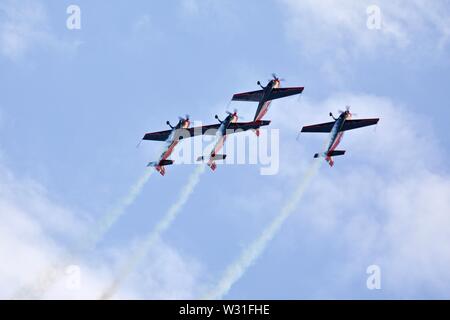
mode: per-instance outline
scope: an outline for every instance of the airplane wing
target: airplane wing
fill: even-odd
[[[304,126],[301,131],[301,132],[320,133],[327,133],[331,132],[332,129],[335,122],[328,122],[326,123],[318,124],[316,125]]]
[[[257,91],[248,92],[242,93],[234,94],[232,98],[233,101],[250,101],[257,102],[261,101],[264,93],[263,90],[259,90]]]
[[[216,135],[217,131],[220,126],[220,122],[216,124],[186,129],[178,129],[176,135],[180,139],[192,137],[200,135]],[[266,126],[270,124],[270,121],[263,120],[265,121],[261,121],[242,123],[231,123],[228,129],[235,130],[240,129],[244,131],[252,129],[257,129],[262,126]],[[156,132],[152,133],[148,133],[144,136],[143,140],[166,141],[171,134],[172,130],[167,130],[165,131]]]
[[[210,125],[185,129],[177,129],[175,135],[176,138],[180,139],[188,138],[200,135],[215,135],[220,124],[214,124]],[[166,141],[169,137],[173,130],[166,130],[164,131],[149,133],[145,134],[143,140]]]
[[[150,133],[145,134],[145,135],[143,138],[143,140],[162,141],[166,141],[170,135],[172,131],[173,130],[167,130],[163,131]]]
[[[379,118],[375,118],[371,119],[364,119],[350,120],[346,120],[341,130],[341,131],[345,131],[359,128],[373,125],[377,124],[379,120]]]
[[[261,126],[265,126],[269,125],[271,121],[263,120],[264,121],[259,121],[240,123],[231,123],[228,128],[227,130],[231,130],[235,131],[238,130],[245,131],[253,129],[257,129],[261,127]],[[216,124],[199,127],[191,128],[189,130],[191,134],[191,136],[204,135],[214,135],[216,134],[219,127],[220,127],[220,123]]]
[[[234,130],[240,130],[244,131],[254,129],[258,129],[262,126],[266,126],[270,124],[272,122],[267,120],[263,120],[261,121],[257,121],[241,123],[231,123],[229,127],[229,129]]]
[[[216,134],[219,127],[220,127],[220,123],[218,123],[216,124],[198,127],[195,127],[187,129],[188,130],[189,130],[191,137],[197,136],[200,135],[214,135]]]
[[[289,88],[274,88],[271,93],[268,99],[268,100],[272,100],[290,96],[303,93],[304,87],[291,87]]]

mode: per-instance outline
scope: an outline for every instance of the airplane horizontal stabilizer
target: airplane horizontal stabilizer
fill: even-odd
[[[213,157],[211,157],[211,160],[215,161],[218,160],[223,160],[227,157],[226,156],[225,154],[217,154]]]
[[[344,150],[335,150],[327,153],[323,153],[319,154],[319,153],[314,154],[314,158],[325,157],[341,156],[344,155],[346,151]]]
[[[345,154],[345,150],[335,150],[333,151],[328,153],[328,156],[332,157],[333,156],[341,156]]]
[[[226,156],[225,154],[217,154],[214,156],[210,157],[210,160],[213,161],[219,160],[223,160],[227,157]],[[197,161],[204,161],[205,159],[205,157],[203,156],[199,156],[197,159]]]
[[[147,167],[164,166],[168,165],[172,165],[174,162],[173,160],[162,160],[160,161],[149,162],[147,166]]]

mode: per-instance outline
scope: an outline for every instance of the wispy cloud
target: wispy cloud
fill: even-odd
[[[318,102],[303,100],[303,105],[297,116],[303,120],[298,126],[327,121],[327,113],[341,108],[348,103],[352,106],[352,111],[358,114],[358,118],[381,117],[378,127],[347,132],[341,145],[348,153],[341,159],[336,159],[335,167],[328,173],[328,168],[324,167],[309,191],[307,197],[300,207],[296,222],[318,236],[326,234],[333,238],[341,256],[350,257],[333,271],[346,276],[344,278],[324,281],[312,295],[322,298],[356,296],[359,291],[352,287],[352,281],[364,274],[364,266],[374,263],[379,264],[384,275],[382,290],[386,297],[400,298],[417,297],[449,297],[444,285],[450,281],[450,273],[447,268],[450,263],[450,249],[444,244],[450,242],[450,235],[447,231],[450,227],[450,178],[444,170],[446,155],[437,136],[433,133],[433,124],[426,114],[416,114],[407,107],[384,97],[352,94],[340,94]],[[302,146],[296,145],[298,154],[311,154],[311,142],[320,147],[320,138],[305,134],[302,138]],[[300,170],[293,164],[288,169],[289,175],[280,176],[284,183],[293,174],[299,174]],[[274,120],[283,124],[286,116],[276,110],[272,110]],[[299,128],[285,127],[294,134]],[[296,243],[302,246],[301,239],[295,239]],[[287,161],[283,166],[288,166],[293,161]],[[288,114],[292,118],[296,114]]]
[[[5,299],[26,297],[30,298],[59,299],[94,299],[104,286],[112,281],[113,271],[119,262],[124,260],[133,244],[126,243],[119,247],[111,247],[104,251],[98,251],[88,259],[82,256],[74,256],[70,261],[64,258],[71,247],[70,243],[77,239],[89,225],[88,219],[79,219],[85,215],[52,200],[43,186],[35,181],[17,178],[8,168],[0,166],[0,217],[2,222],[0,226],[0,260],[4,262],[0,267],[0,297]],[[140,274],[139,281],[130,281],[129,285],[118,293],[117,298],[152,298],[192,297],[199,284],[199,278],[201,267],[195,260],[184,256],[160,240],[157,247],[145,261],[146,270]],[[36,281],[42,270],[47,269],[50,262],[54,262],[58,268],[52,271],[59,276],[42,296],[22,295],[16,290]],[[67,268],[71,264],[79,267],[80,279],[79,286],[74,286]]]
[[[0,53],[7,58],[14,61],[22,59],[27,53],[36,48],[43,50],[52,50],[66,53],[75,51],[81,43],[78,41],[68,41],[60,38],[52,31],[49,25],[49,19],[44,5],[38,1],[24,1],[6,0],[0,4]]]
[[[138,197],[154,171],[147,170],[136,182],[130,189],[127,195],[122,199],[118,203],[112,210],[105,213],[92,229],[85,228],[90,232],[78,232],[78,237],[74,241],[76,244],[74,249],[68,250],[58,258],[56,262],[46,267],[31,283],[21,288],[15,296],[19,298],[24,297],[41,297],[45,295],[48,290],[63,277],[63,270],[71,261],[76,260],[87,252],[95,249],[96,245],[125,212],[128,208]],[[29,204],[29,201],[24,202]],[[59,220],[63,219],[60,216]]]
[[[324,0],[307,0],[303,1],[289,0],[280,0],[280,5],[284,7],[286,17],[285,28],[287,37],[292,43],[297,44],[299,51],[304,58],[321,61],[321,73],[333,83],[338,83],[344,81],[344,75],[350,75],[355,65],[355,61],[370,61],[388,59],[394,59],[400,63],[415,64],[432,63],[436,61],[447,61],[450,30],[450,10],[445,0],[429,1],[416,0],[412,1],[376,1],[344,0],[340,1]],[[371,29],[367,28],[368,15],[366,9],[375,4],[381,11],[381,24],[380,29]]]
[[[282,0],[282,4],[291,10],[286,10],[288,17],[286,28],[289,36],[302,42],[312,55],[316,51],[335,49],[344,50],[347,54],[362,53],[376,55],[378,50],[386,51],[404,49],[415,46],[414,52],[406,52],[413,54],[420,50],[436,49],[449,34],[450,26],[449,10],[444,1],[433,1],[432,3],[419,0],[410,1],[406,3],[402,1],[377,1],[376,6],[380,7],[381,17],[381,28],[377,30],[369,29],[367,25],[368,16],[366,9],[375,3],[368,1],[346,0],[340,1],[324,0],[314,1],[310,0],[300,1]],[[416,46],[420,40],[421,47]]]

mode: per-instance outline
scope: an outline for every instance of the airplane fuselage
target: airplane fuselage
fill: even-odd
[[[231,123],[236,123],[238,119],[237,115],[234,113],[235,114],[231,114],[223,121],[222,122],[218,130],[216,135],[218,139],[212,151],[211,150],[210,158],[208,162],[208,166],[213,170],[215,170],[216,166],[214,158],[223,147],[224,144],[226,139],[227,134],[226,131],[229,127]]]
[[[177,126],[173,128],[171,133],[166,141],[166,148],[164,152],[160,155],[159,162],[166,160],[170,157],[173,152],[174,148],[176,147],[179,142],[179,137],[180,135],[178,133],[180,129],[183,130],[188,128],[190,124],[189,121],[181,121]],[[155,168],[161,175],[165,175],[165,167],[161,165],[156,165]]]
[[[342,129],[346,120],[351,118],[351,114],[347,113],[342,113],[336,120],[330,133],[330,140],[327,146],[327,149],[324,155],[327,162],[332,163],[332,159],[330,154],[334,151],[340,143],[343,137],[344,133]]]
[[[271,94],[272,90],[280,87],[280,81],[278,80],[271,80],[268,84],[264,89],[264,92],[263,97],[259,103],[258,106],[257,110],[255,114],[254,121],[258,121],[262,119],[265,115],[270,107],[271,101],[269,98]]]

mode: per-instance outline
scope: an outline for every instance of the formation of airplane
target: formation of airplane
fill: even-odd
[[[170,130],[148,133],[144,135],[143,140],[158,141],[166,141],[166,147],[164,151],[161,155],[158,161],[149,162],[147,166],[154,167],[161,175],[165,176],[165,166],[172,165],[174,161],[168,159],[179,141],[186,138],[191,138],[200,135],[215,135],[219,138],[210,156],[208,165],[212,170],[216,170],[216,160],[221,160],[225,159],[226,155],[221,155],[216,153],[222,148],[227,135],[249,130],[256,130],[263,126],[269,125],[270,121],[237,122],[238,118],[236,110],[234,113],[228,112],[228,116],[223,121],[219,119],[217,115],[215,117],[220,123],[210,125],[195,127],[190,127],[189,115],[185,118],[181,118],[176,126],[172,126],[169,121],[165,122],[169,125]],[[204,157],[199,157],[197,161],[202,161]]]
[[[352,119],[352,114],[348,105],[345,111],[341,111],[339,117],[336,119],[330,111],[330,115],[334,121],[330,122],[307,126],[302,127],[301,132],[322,133],[330,133],[330,140],[327,146],[327,150],[322,153],[315,153],[314,158],[324,157],[331,167],[334,165],[333,156],[341,156],[345,154],[345,150],[336,150],[343,137],[345,131],[356,129],[377,124],[380,118],[364,119]]]
[[[213,149],[209,155],[207,164],[213,171],[217,168],[216,161],[225,159],[227,155],[219,153],[225,142],[227,135],[249,130],[254,130],[257,136],[259,136],[259,129],[263,126],[268,126],[271,122],[267,120],[262,120],[266,114],[273,100],[300,94],[304,91],[304,87],[280,87],[282,79],[279,79],[276,74],[272,74],[273,79],[270,80],[266,86],[262,86],[259,80],[257,83],[261,88],[261,90],[234,94],[231,101],[246,101],[257,102],[258,104],[253,122],[238,122],[237,109],[232,112],[228,112],[226,118],[221,121],[216,114],[217,124],[195,127],[190,127],[190,122],[188,114],[185,118],[180,117],[177,125],[172,126],[169,121],[166,122],[170,130],[148,133],[143,138],[143,140],[160,141],[166,142],[165,150],[157,161],[148,162],[148,167],[154,167],[161,175],[165,175],[165,166],[174,164],[174,161],[169,159],[174,149],[181,139],[190,138],[200,135],[216,135],[217,141]],[[304,126],[300,132],[313,132],[330,133],[330,139],[326,151],[322,153],[315,153],[314,158],[324,157],[331,167],[334,165],[333,157],[344,155],[345,151],[336,149],[341,141],[345,131],[377,124],[379,120],[378,118],[353,120],[348,106],[345,111],[341,111],[339,117],[336,119],[330,111],[330,115],[334,121],[315,125]],[[200,156],[196,161],[206,161],[204,156]]]

